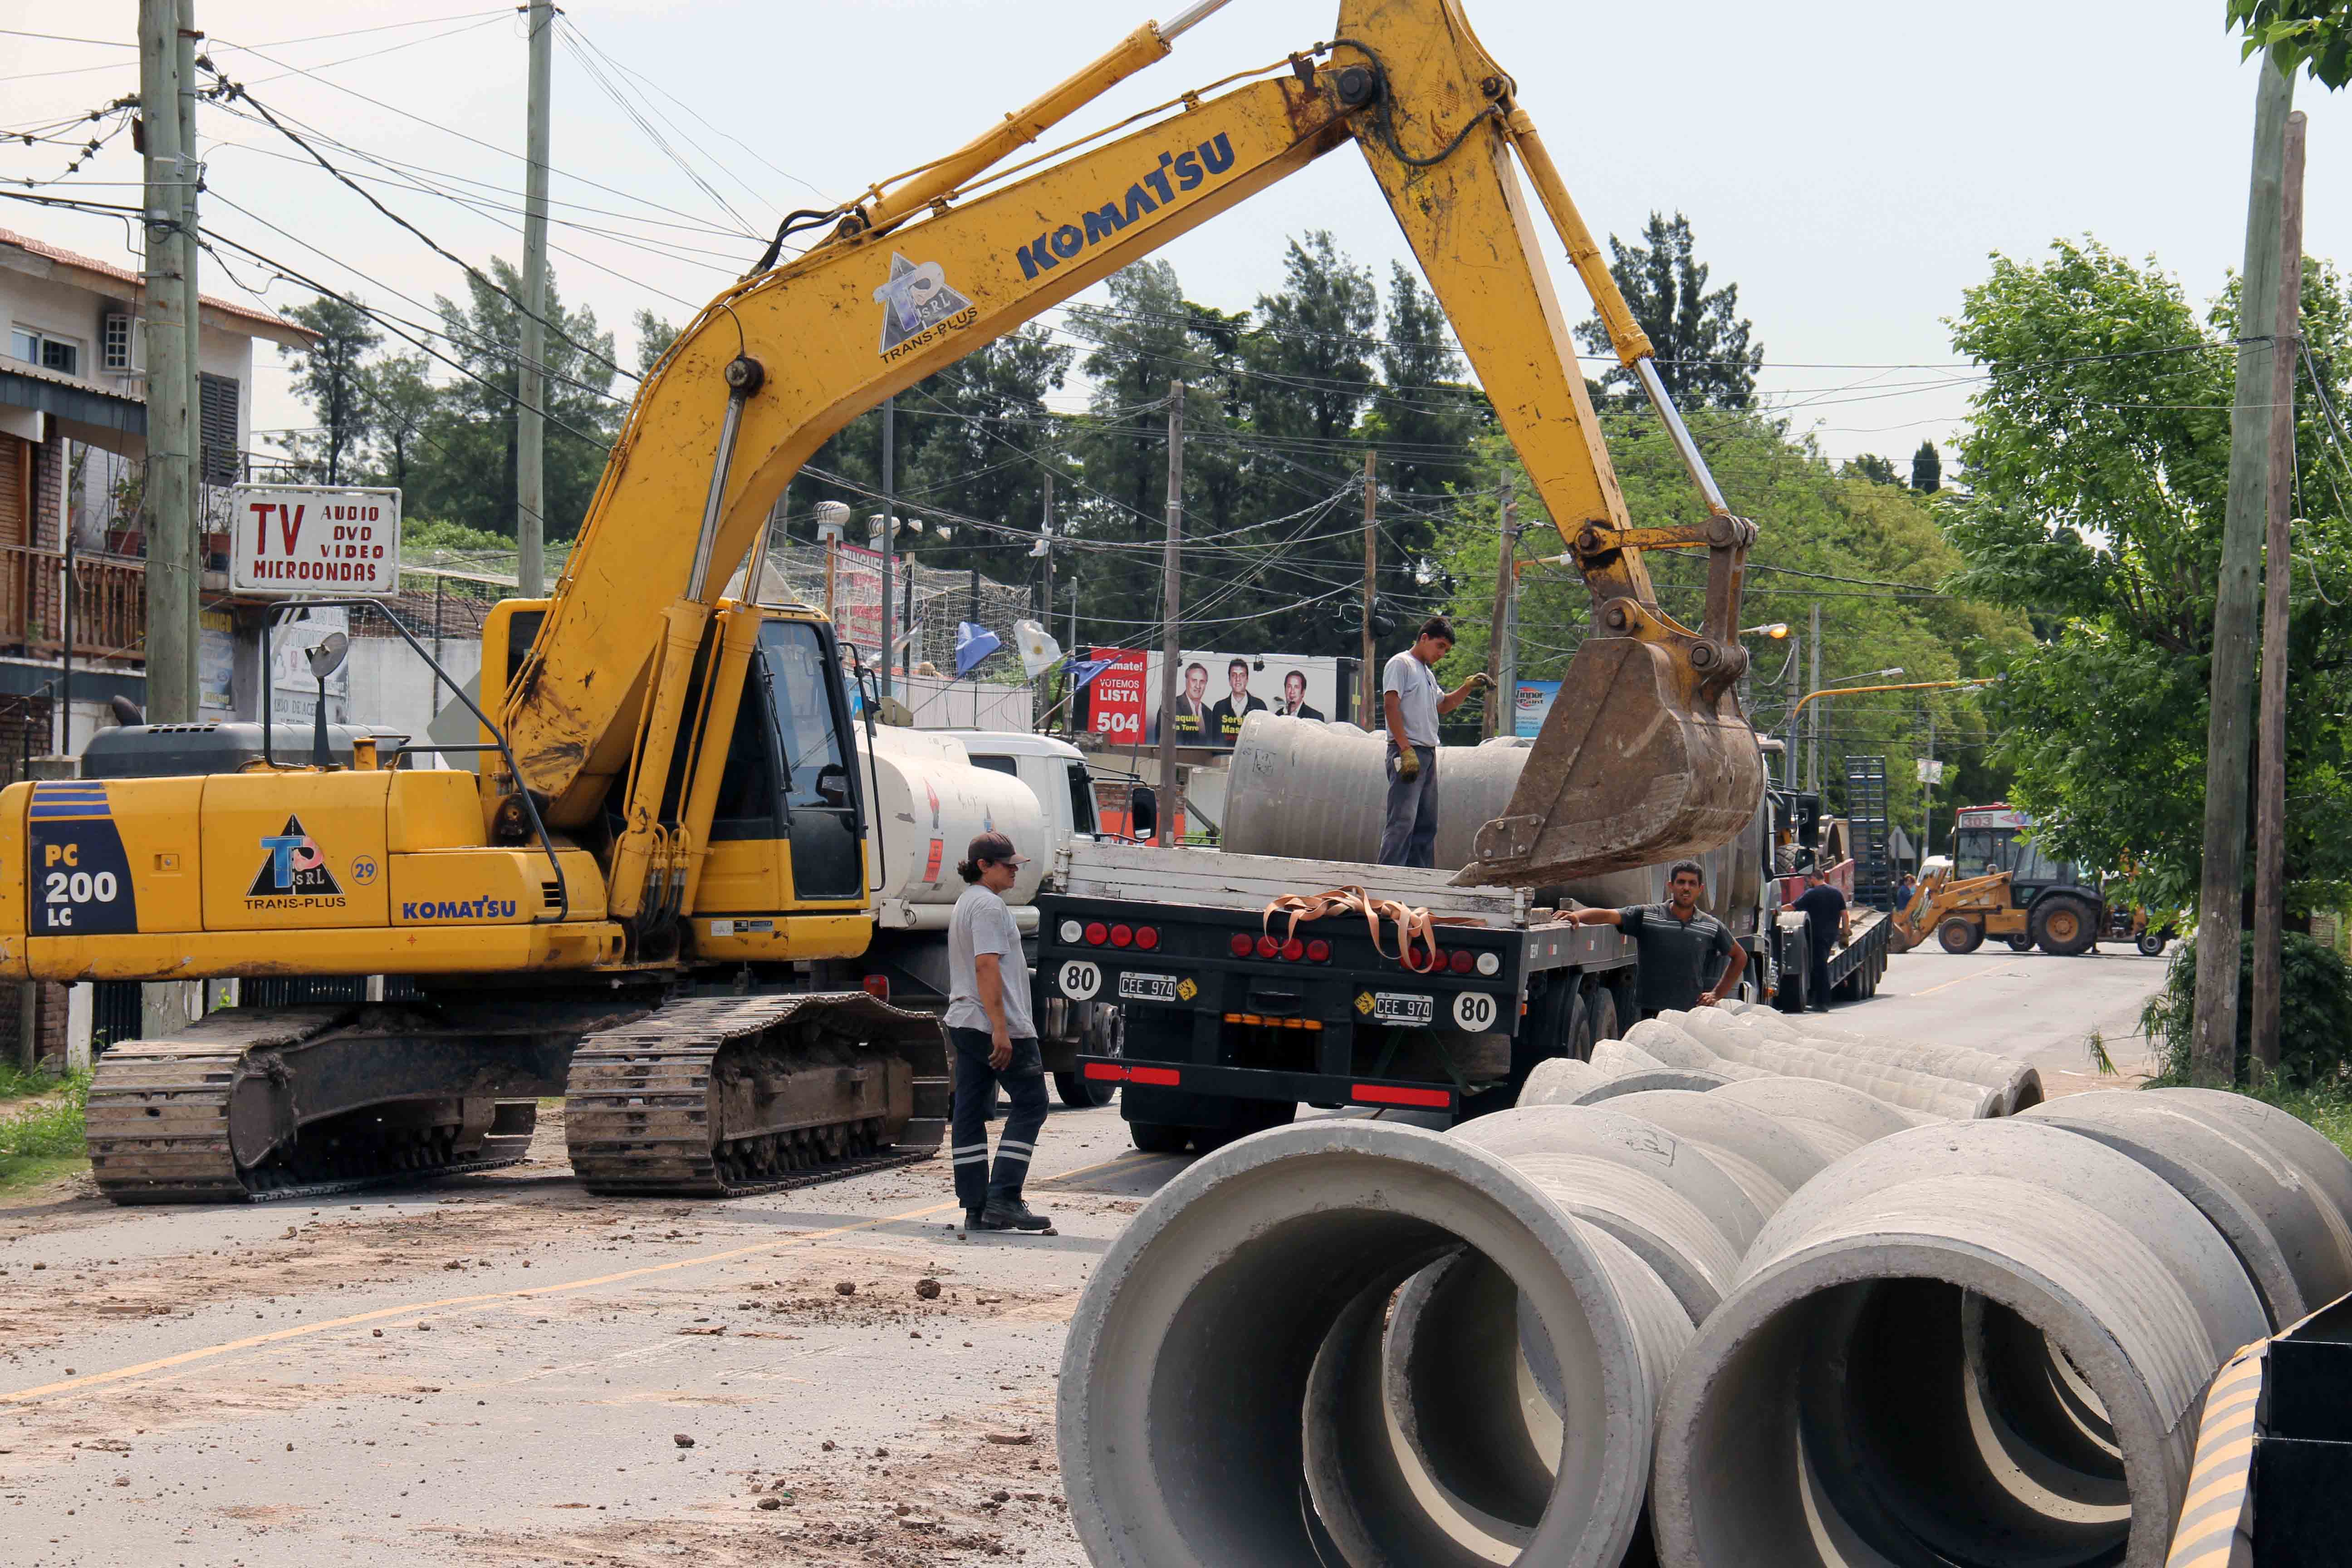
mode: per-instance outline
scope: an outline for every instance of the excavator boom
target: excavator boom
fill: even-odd
[[[1668,402],[1661,408],[1699,480],[1702,517],[1636,529],[1628,517],[1517,176],[1527,174],[1628,362],[1662,400],[1645,342],[1607,275],[1507,73],[1482,50],[1454,0],[1345,0],[1333,42],[1271,76],[1182,106],[1146,127],[992,185],[985,167],[1156,52],[1138,35],[948,163],[967,183],[947,190],[935,165],[896,192],[871,192],[819,247],[731,287],[695,319],[640,389],[527,661],[507,690],[506,720],[520,777],[558,830],[592,823],[625,778],[664,778],[700,625],[785,485],[820,445],[855,416],[1352,140],[1361,150],[1595,598],[1595,634],[1578,655],[1507,816],[1488,826],[1465,879],[1537,883],[1648,862],[1723,843],[1750,816],[1762,786],[1761,762],[1733,691],[1746,658],[1736,636],[1741,564],[1754,529],[1727,510]],[[1707,614],[1696,632],[1662,612],[1641,559],[1644,545],[1708,551]],[[636,861],[625,838],[612,880],[615,910],[635,908]]]

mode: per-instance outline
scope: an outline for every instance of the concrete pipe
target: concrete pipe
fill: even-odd
[[[2284,1163],[2326,1199],[2338,1224],[2332,1227],[2343,1257],[2352,1261],[2352,1164],[2332,1141],[2294,1115],[2245,1096],[2214,1089],[2183,1088],[2145,1091],[2183,1113],[2226,1131]]]
[[[1953,1563],[2158,1568],[2185,1493],[2202,1392],[2214,1371],[2237,1347],[2267,1332],[2260,1300],[2220,1236],[2172,1186],[2116,1151],[2053,1126],[2005,1119],[1910,1130],[1872,1144],[1813,1179],[1769,1220],[1744,1262],[1740,1281],[1679,1363],[1662,1412],[1652,1514],[1662,1559],[1673,1568],[1939,1568]]]
[[[2222,1236],[2262,1297],[2273,1331],[2280,1331],[2352,1289],[2352,1274],[2342,1245],[2344,1224],[2327,1199],[2271,1152],[2168,1103],[2158,1092],[2107,1090],[2071,1095],[2030,1110],[2026,1116],[2081,1133],[2135,1160],[2165,1181],[2197,1207]]]
[[[1774,1078],[1740,1081],[1709,1092],[1777,1118],[1820,1150],[1827,1161],[1835,1162],[1864,1145],[1921,1124],[1922,1120],[1913,1113],[1844,1085],[1817,1079]]]
[[[1577,1219],[1600,1226],[1633,1249],[1668,1286],[1696,1324],[1713,1310],[1765,1218],[1736,1183],[1708,1161],[1692,1159],[1680,1140],[1658,1126],[1604,1107],[1549,1106],[1506,1110],[1455,1128],[1453,1139],[1498,1157]]]
[[[1194,1164],[1148,1204],[1097,1266],[1071,1322],[1061,1369],[1057,1421],[1065,1489],[1074,1525],[1094,1564],[1149,1568],[1301,1568],[1409,1563],[1466,1567],[1507,1560],[1615,1568],[1636,1531],[1647,1475],[1658,1371],[1674,1362],[1689,1335],[1689,1317],[1633,1250],[1570,1215],[1513,1165],[1465,1140],[1385,1123],[1324,1121],[1261,1132]],[[1425,1267],[1474,1254],[1507,1276],[1560,1391],[1559,1450],[1543,1458],[1549,1488],[1536,1498],[1512,1428],[1494,1468],[1511,1483],[1480,1495],[1512,1534],[1502,1542],[1416,1497],[1387,1427],[1381,1327],[1398,1287]],[[1443,1390],[1455,1410],[1416,1416],[1421,1440],[1475,1441],[1488,1411],[1518,1408],[1522,1358],[1498,1353],[1479,1361],[1480,1375]],[[1475,1470],[1481,1456],[1446,1458],[1446,1474]]]
[[[2001,1089],[1881,1063],[1859,1055],[1782,1042],[1706,1008],[1660,1016],[1726,1059],[1771,1071],[1846,1084],[1895,1105],[1937,1116],[1966,1121],[2001,1113]]]
[[[1612,1077],[1630,1072],[1664,1070],[1677,1064],[1671,1064],[1654,1056],[1638,1047],[1620,1038],[1595,1042],[1590,1060],[1596,1068]]]
[[[1589,1062],[1569,1058],[1555,1058],[1538,1062],[1522,1087],[1515,1103],[1519,1106],[1574,1103],[1583,1093],[1603,1088],[1615,1080]]]
[[[1868,1059],[2000,1089],[2006,1115],[2042,1102],[2046,1096],[2037,1069],[2030,1065],[1975,1048],[1834,1028],[1806,1019],[1765,1013],[1740,1014],[1740,1023],[1780,1038],[1832,1051],[1867,1056]]]
[[[1738,1184],[1760,1213],[1768,1216],[1830,1162],[1819,1148],[1771,1116],[1716,1094],[1681,1090],[1651,1090],[1617,1097],[1609,1109],[1654,1123],[1686,1141]]]
[[[1376,862],[1388,785],[1383,738],[1350,725],[1323,723],[1261,712],[1245,719],[1231,758],[1222,845],[1232,853],[1326,860]],[[1489,821],[1505,816],[1531,748],[1525,741],[1501,737],[1476,746],[1439,748],[1439,825],[1432,853],[1436,868],[1457,870],[1475,858],[1475,835]],[[1761,894],[1762,858],[1760,816],[1728,844],[1698,857],[1706,868],[1706,907],[1714,911],[1754,907]],[[1601,908],[1660,902],[1664,897],[1664,868],[1654,866],[1607,873],[1538,890],[1538,903],[1568,899]]]
[[[1596,1106],[1633,1094],[1658,1091],[1706,1092],[1733,1080],[1718,1074],[1668,1068],[1631,1072],[1607,1079],[1577,1094],[1553,1103],[1584,1106]]]
[[[1689,1035],[1657,1018],[1640,1021],[1625,1031],[1624,1041],[1672,1067],[1719,1075],[1730,1079],[1778,1076],[1764,1069],[1731,1060],[1710,1050]]]

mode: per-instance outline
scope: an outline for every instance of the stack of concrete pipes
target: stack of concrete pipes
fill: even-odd
[[[1744,1568],[1937,1568],[1953,1563],[2158,1568],[2181,1511],[2204,1387],[2232,1352],[2352,1289],[2352,1164],[2309,1126],[2252,1100],[2200,1089],[2094,1092],[2044,1103],[2032,1069],[1982,1053],[1837,1034],[1804,1019],[1713,1009],[1639,1024],[1583,1063],[1546,1063],[1513,1108],[1441,1132],[1337,1118],[1249,1136],[1192,1166],[1150,1202],[1098,1267],[1072,1324],[1060,1382],[1061,1458],[1071,1514],[1094,1563],[1152,1568],[1466,1568],[1498,1563]]]

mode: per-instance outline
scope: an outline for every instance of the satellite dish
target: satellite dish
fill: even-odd
[[[337,671],[343,664],[348,655],[349,639],[345,632],[337,631],[330,633],[316,646],[307,650],[306,657],[309,667],[315,679],[323,681]]]

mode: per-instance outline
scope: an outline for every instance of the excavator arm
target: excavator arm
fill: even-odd
[[[1698,475],[1708,517],[1696,526],[1633,529],[1515,175],[1526,171],[1621,348],[1654,388],[1646,345],[1597,256],[1507,75],[1483,52],[1453,0],[1346,0],[1333,44],[1291,58],[1286,71],[1206,98],[1190,94],[1167,117],[1012,180],[982,171],[1166,47],[1149,27],[974,143],[847,211],[826,243],[730,288],[692,321],[639,390],[505,714],[520,778],[558,828],[591,821],[620,779],[634,781],[611,885],[616,912],[626,912],[659,829],[652,820],[709,611],[786,483],[824,440],[860,413],[1353,140],[1368,161],[1595,599],[1597,633],[1578,654],[1507,815],[1486,828],[1470,878],[1536,882],[1653,861],[1724,842],[1749,817],[1761,789],[1761,761],[1732,693],[1746,658],[1735,637],[1741,563],[1754,530],[1727,512],[1659,388],[1660,406]],[[1709,550],[1707,617],[1696,632],[1658,609],[1641,551],[1658,544]]]

